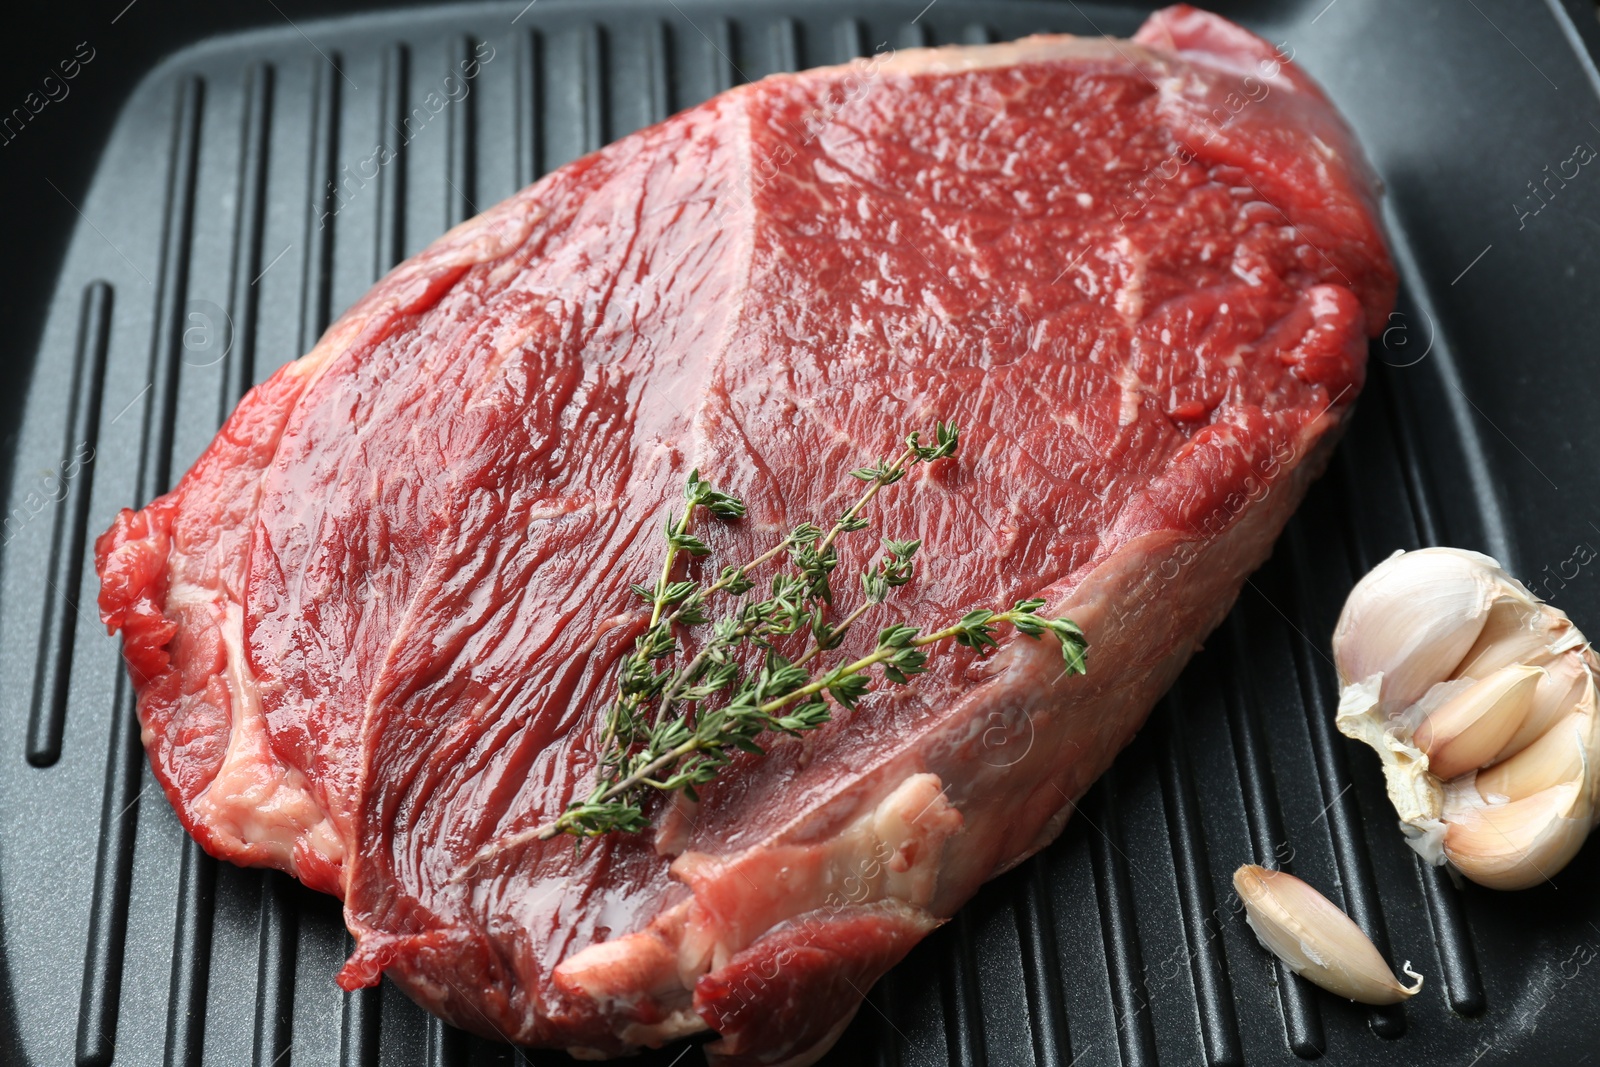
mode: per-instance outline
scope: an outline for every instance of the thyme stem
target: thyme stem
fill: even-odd
[[[832,635],[838,636],[844,633],[869,610],[875,605],[870,599],[860,605],[836,626],[832,628]],[[818,642],[811,645],[793,664],[797,667],[802,666],[814,659],[824,651],[825,647],[823,643]]]
[[[842,678],[857,675],[896,656],[899,647],[921,648],[954,638],[970,630],[971,626],[964,620],[934,632],[913,637],[902,646],[881,645],[871,653],[837,668],[813,682],[759,705],[756,709],[765,716],[803,699],[829,690]],[[707,747],[708,743],[698,737],[690,739],[663,753],[628,776],[601,791],[592,799],[601,803],[612,800],[641,784],[661,785],[651,780],[654,774]],[[570,829],[573,812],[569,811],[534,831],[535,838],[546,840]],[[1014,610],[988,613],[987,623],[1015,623],[1017,616],[1033,614]],[[794,663],[798,667],[821,647],[813,646],[806,656]],[[856,618],[863,614],[867,604],[851,614]]]
[[[1087,641],[1068,619],[1039,615],[1043,600],[1024,600],[1005,610],[976,610],[931,633],[901,624],[884,627],[872,652],[813,676],[813,664],[895,588],[910,582],[920,541],[884,541],[884,555],[861,573],[865,600],[834,625],[825,621],[833,602],[830,576],[840,562],[835,546],[843,535],[867,528],[863,514],[883,488],[902,480],[914,465],[949,457],[958,449],[959,427],[940,422],[931,446],[912,433],[898,457],[850,472],[869,485],[827,531],[804,522],[746,564],[726,568],[709,584],[672,578],[680,554],[707,556],[710,547],[689,532],[696,506],[726,520],[744,516],[745,505],[691,473],[684,493],[689,504],[680,518],[669,514],[663,530],[668,547],[655,585],[631,587],[651,604],[650,622],[620,670],[618,695],[608,707],[594,787],[553,819],[483,846],[451,880],[459,881],[478,864],[532,841],[570,834],[580,839],[649,828],[642,807],[647,790],[680,791],[696,801],[696,788],[711,781],[738,751],[763,755],[757,739],[769,731],[796,736],[831,721],[830,706],[853,708],[870,690],[867,672],[876,666],[887,683],[902,684],[926,670],[926,647],[952,640],[982,655],[998,646],[997,627],[1005,623],[1033,640],[1049,633],[1060,645],[1067,674],[1084,673]],[[654,664],[678,654],[677,630],[710,623],[714,630],[681,668],[658,670]],[[755,587],[748,574],[787,552],[793,569],[773,576],[768,599],[754,602],[743,598]],[[787,660],[772,643],[808,625],[815,637],[796,660]],[[740,602],[731,615],[713,622],[704,612],[709,599],[721,593]],[[746,672],[735,652],[752,641],[764,649],[763,665]]]
[[[654,627],[660,620],[661,614],[667,603],[666,596],[678,550],[678,539],[669,538],[662,568],[655,589],[650,626]],[[680,540],[687,532],[693,509],[688,507],[678,522],[676,531]]]
[[[908,447],[896,460],[880,474],[872,479],[867,489],[862,496],[834,525],[818,547],[818,553],[826,552],[843,532],[854,522],[875,497],[884,485],[897,481],[908,469],[917,456],[916,447]]]

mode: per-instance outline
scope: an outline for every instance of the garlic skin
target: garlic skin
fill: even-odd
[[[1600,695],[1595,686],[1600,664],[1585,638],[1564,613],[1538,600],[1489,556],[1455,549],[1438,548],[1394,554],[1353,588],[1335,631],[1334,653],[1342,687],[1336,723],[1341,732],[1372,747],[1381,757],[1390,800],[1411,846],[1432,864],[1452,863],[1465,877],[1494,889],[1524,888],[1543,882],[1570,861],[1600,818]]]
[[[1264,947],[1286,962],[1295,973],[1334,994],[1369,1005],[1389,1005],[1408,998],[1422,989],[1423,977],[1410,970],[1409,960],[1401,969],[1416,982],[1408,987],[1399,981],[1370,940],[1346,914],[1310,885],[1287,873],[1247,864],[1238,868],[1233,877],[1234,886],[1245,906],[1247,921]]]
[[[1444,800],[1443,783],[1430,773],[1427,757],[1397,731],[1389,729],[1387,720],[1379,711],[1380,675],[1371,680],[1344,686],[1336,715],[1336,726],[1340,732],[1373,748],[1382,760],[1389,800],[1400,817],[1402,830],[1410,843],[1428,862],[1436,865],[1444,862],[1443,843],[1446,829],[1442,819]]]
[[[1491,557],[1450,549],[1426,549],[1410,553],[1396,553],[1366,575],[1348,598],[1332,639],[1342,685],[1381,676],[1384,680],[1383,705],[1386,711],[1414,705],[1435,682],[1448,676],[1474,646],[1499,592],[1491,574],[1500,568]]]

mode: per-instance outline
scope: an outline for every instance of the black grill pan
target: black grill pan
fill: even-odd
[[[1149,6],[1110,2],[565,0],[424,7],[278,0],[222,7],[178,0],[34,10],[5,44],[0,159],[9,240],[0,255],[8,376],[0,400],[4,527],[0,555],[0,1062],[7,1064],[434,1067],[566,1060],[468,1037],[430,1019],[391,987],[344,995],[330,978],[349,948],[337,904],[280,876],[214,863],[185,837],[146,768],[116,647],[95,621],[89,547],[120,506],[149,501],[196,458],[241,392],[299,353],[389,266],[551,168],[743,80],[892,47],[1006,39],[1036,31],[1130,34]],[[1592,846],[1551,884],[1516,895],[1494,894],[1420,865],[1396,833],[1374,759],[1334,733],[1330,627],[1353,579],[1392,550],[1442,542],[1486,550],[1589,629],[1600,629],[1600,419],[1595,418],[1600,302],[1600,162],[1550,182],[1580,144],[1600,147],[1595,9],[1585,0],[1219,1],[1220,10],[1291,50],[1351,119],[1389,189],[1387,219],[1405,284],[1344,445],[1229,619],[1050,849],[997,881],[880,984],[827,1063],[919,1067],[951,1065],[1357,1064],[1578,1064],[1600,1058],[1600,849]],[[1328,890],[1396,961],[1408,959],[1428,977],[1424,993],[1402,1007],[1373,1011],[1326,997],[1271,962],[1241,922],[1228,879],[1238,863],[1273,860]],[[466,58],[493,50],[467,94],[412,127],[396,162],[362,168]],[[700,1058],[682,1044],[642,1058],[659,1067]]]

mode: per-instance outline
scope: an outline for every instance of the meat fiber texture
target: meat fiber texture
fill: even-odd
[[[1225,612],[1318,471],[1363,381],[1366,339],[1387,320],[1396,285],[1375,211],[1377,188],[1350,133],[1320,90],[1262,40],[1205,12],[1159,11],[1130,42],[1050,35],[1006,44],[903,52],[744,85],[573,163],[454,230],[386,276],[303,357],[249,393],[178,487],[139,511],[123,511],[97,544],[102,618],[121,634],[152,768],[184,825],[216,857],[281,870],[341,899],[357,946],[337,979],[347,989],[389,978],[450,1023],[511,1041],[608,1056],[713,1028],[719,1064],[808,1064],[831,1046],[873,982],[989,879],[1045,846]],[[831,521],[859,489],[846,472],[942,417],[964,427],[961,452],[880,495],[874,531],[925,542],[922,571],[845,644],[859,655],[889,620],[935,623],[1033,596],[1081,624],[1091,643],[1087,676],[1066,678],[1051,644],[1012,638],[988,658],[946,647],[912,685],[878,691],[819,731],[738,760],[693,803],[657,803],[652,833],[530,843],[454,877],[480,848],[548,821],[592,784],[607,696],[648,615],[628,586],[659,568],[662,521],[692,467],[749,503],[747,519],[699,527],[719,564],[753,557],[799,521]],[[863,535],[846,543],[849,570],[876,551]]]

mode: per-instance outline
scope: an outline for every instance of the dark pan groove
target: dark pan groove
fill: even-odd
[[[784,71],[801,69],[804,64],[802,59],[803,51],[800,30],[794,19],[789,17],[782,17],[774,22],[771,33],[773,48],[774,69]]]
[[[712,93],[724,91],[742,82],[744,78],[735,59],[737,44],[736,30],[731,19],[717,18],[711,22],[708,30],[702,31],[706,37],[706,45],[710,53],[705,64],[712,72]]]
[[[100,822],[99,849],[91,905],[75,1053],[77,1067],[107,1067],[114,1054],[128,916],[127,912],[138,804],[144,795],[136,790],[144,764],[130,682],[120,670],[116,676],[112,723]]]
[[[266,208],[275,69],[269,64],[256,64],[247,75],[245,90],[245,117],[241,138],[241,165],[230,306],[231,323],[218,420],[223,421],[251,385],[254,377],[257,325],[260,301],[259,276],[263,268],[262,257]]]
[[[1439,955],[1439,960],[1452,1010],[1463,1016],[1481,1015],[1487,1009],[1487,1000],[1465,916],[1459,889],[1452,883],[1447,869],[1427,864],[1418,856],[1416,863]]]
[[[36,767],[52,766],[60,758],[70,687],[70,670],[81,608],[77,601],[82,577],[87,537],[87,519],[109,341],[112,289],[104,282],[93,282],[83,292],[70,401],[72,405],[59,470],[63,493],[56,515],[34,689],[29,718],[26,757]]]
[[[662,121],[674,112],[672,46],[672,41],[667,25],[661,21],[655,21],[645,29],[645,51],[647,66],[647,121],[653,124]]]
[[[1072,1058],[1054,923],[1046,878],[1046,858],[1040,854],[1027,862],[1018,881],[1013,906],[1022,954],[1022,962],[1029,1019],[1032,1023],[1032,1035],[1035,1063],[1041,1066],[1069,1063]]]
[[[906,23],[898,28],[895,37],[895,47],[900,48],[909,48],[926,47],[932,43],[932,38],[926,24],[919,22]]]
[[[949,949],[943,959],[942,994],[944,999],[946,1035],[951,1063],[957,1067],[984,1067],[987,1062],[984,1041],[984,1023],[974,967],[970,919],[967,911],[961,911],[951,920],[952,936],[947,939]]]
[[[1255,715],[1251,665],[1242,652],[1251,646],[1241,621],[1242,613],[1237,607],[1215,637],[1215,646],[1225,646],[1233,653],[1228,659],[1232,684],[1226,685],[1229,721],[1238,763],[1248,826],[1256,862],[1277,869],[1289,870],[1292,849],[1283,830],[1281,811],[1263,737]],[[1321,1013],[1306,987],[1281,960],[1274,960],[1287,1044],[1296,1055],[1308,1058],[1319,1056],[1326,1047]]]
[[[253,1067],[290,1067],[298,930],[298,919],[289,895],[288,877],[277,871],[268,871],[263,876],[260,909],[258,972],[253,1055]]]
[[[1361,472],[1350,449],[1341,449],[1335,453],[1326,477],[1337,480],[1340,498],[1343,502],[1345,545],[1351,574],[1364,574],[1378,562],[1378,555],[1403,546],[1397,542],[1386,543],[1382,549],[1370,543],[1371,539],[1363,532],[1357,509],[1359,505],[1358,489]],[[1408,507],[1405,512],[1408,535],[1402,538],[1405,549],[1420,547],[1422,543],[1415,539],[1415,513]],[[1380,387],[1375,378],[1369,378],[1367,390],[1371,395],[1362,403],[1383,409],[1383,398],[1376,395]],[[1380,431],[1386,436],[1385,444],[1392,446],[1392,436],[1387,425],[1379,423],[1374,429],[1373,437]]]
[[[1165,813],[1171,842],[1190,969],[1196,995],[1198,1023],[1208,1063],[1215,1067],[1236,1067],[1244,1062],[1231,985],[1222,953],[1220,933],[1225,916],[1217,906],[1212,888],[1212,874],[1205,859],[1207,847],[1192,773],[1186,756],[1185,711],[1180,680],[1157,711],[1155,726],[1165,740],[1160,757]],[[1160,720],[1165,718],[1165,730],[1161,729]]]
[[[216,880],[216,861],[204,852],[193,838],[186,837],[183,843],[180,865],[179,899],[174,938],[172,969],[168,1003],[167,1036],[163,1061],[166,1067],[198,1067],[202,1058],[213,927],[213,905]]]
[[[329,323],[331,314],[332,264],[335,218],[339,205],[337,166],[340,138],[340,56],[335,52],[327,63],[314,66],[312,71],[311,160],[305,246],[305,267],[300,313],[300,353],[309,352]]]
[[[118,670],[99,839],[101,850],[96,871],[80,1007],[76,1057],[80,1067],[98,1067],[110,1063],[114,1053],[127,928],[137,808],[143,793],[135,790],[144,766],[133,692],[124,671]],[[165,210],[143,448],[140,455],[138,500],[147,502],[164,491],[169,483],[177,371],[182,351],[183,319],[193,221],[204,83],[197,77],[183,79],[178,88]]]
[[[449,199],[447,218],[449,225],[454,226],[478,213],[476,183],[477,94],[473,79],[468,79],[465,72],[475,70],[477,41],[468,36],[453,38],[449,52],[450,67],[446,75],[445,86],[463,82],[465,94],[447,110],[447,183]]]
[[[845,59],[867,56],[869,52],[865,39],[863,27],[859,19],[847,18],[838,22],[835,30],[836,40],[840,56]]]
[[[1089,835],[1097,901],[1100,912],[1116,1032],[1123,1067],[1153,1067],[1158,1063],[1148,995],[1139,977],[1145,973],[1137,933],[1136,916],[1127,857],[1120,846],[1121,822],[1116,798],[1117,768],[1112,767],[1091,791],[1098,800],[1092,806],[1096,816]],[[1076,805],[1074,817],[1088,819],[1083,805]]]
[[[897,1016],[896,972],[892,970],[869,991],[862,1013],[866,1015],[873,1021],[875,1034],[874,1054],[869,1060],[875,1067],[902,1067],[903,1062],[900,1054],[902,1035],[892,1020]]]
[[[341,1029],[340,1067],[378,1067],[381,1009],[381,991],[378,985],[343,993]],[[343,942],[347,956],[354,948],[354,940],[347,933]]]
[[[515,121],[517,182],[520,187],[530,184],[544,173],[545,99],[542,84],[544,73],[544,37],[538,30],[530,30],[522,35],[516,54],[515,81]]]
[[[1390,424],[1393,428],[1397,453],[1405,481],[1408,503],[1416,524],[1417,534],[1422,546],[1433,546],[1441,544],[1441,533],[1434,509],[1427,498],[1426,475],[1404,411],[1402,401],[1392,377],[1386,370],[1379,372],[1386,380],[1383,392]]]
[[[465,1033],[447,1025],[437,1018],[430,1016],[427,1022],[427,1052],[425,1060],[426,1067],[462,1067],[466,1064],[469,1050]]]
[[[170,488],[173,431],[177,389],[185,325],[185,310],[194,216],[201,122],[205,85],[198,77],[182,82],[172,160],[172,176],[166,210],[157,306],[156,328],[151,357],[151,388],[146,423],[146,447],[141,464],[140,504],[148,502]]]
[[[598,150],[610,140],[608,95],[609,77],[609,40],[604,30],[595,23],[583,31],[580,48],[581,69],[579,83],[582,94],[581,114],[583,123],[579,151],[586,153]]]
[[[392,146],[392,157],[379,171],[377,178],[378,223],[376,228],[375,273],[381,276],[404,259],[408,153],[410,108],[409,78],[410,74],[410,49],[403,43],[394,43],[384,52],[379,93],[382,127],[379,134],[382,143]]]
[[[608,79],[608,40],[600,26],[592,24],[532,42],[541,62],[536,61],[542,116],[538,123],[542,134],[537,163],[542,168],[555,168],[603,146],[609,137]]]
[[[1380,906],[1369,854],[1360,833],[1353,784],[1333,719],[1335,709],[1329,705],[1325,695],[1338,687],[1326,652],[1304,640],[1291,641],[1302,703],[1308,722],[1312,751],[1324,804],[1320,817],[1326,821],[1331,839],[1345,910],[1387,959],[1392,956],[1387,927]],[[1306,586],[1312,559],[1305,546],[1304,518],[1296,516],[1283,535],[1295,587],[1287,609],[1301,634],[1317,633],[1305,607],[1312,592]],[[1395,1039],[1406,1033],[1406,1016],[1400,1004],[1371,1010],[1369,1017],[1372,1030],[1381,1037]]]

